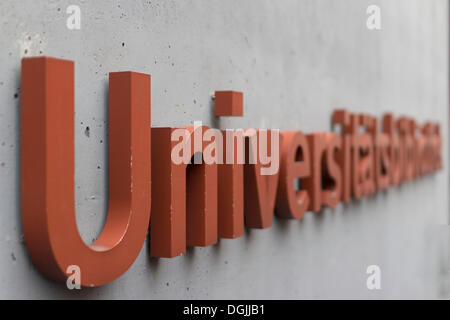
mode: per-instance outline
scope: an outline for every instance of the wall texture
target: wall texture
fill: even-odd
[[[275,220],[272,229],[251,230],[238,240],[223,240],[209,248],[191,248],[186,255],[172,259],[150,259],[146,242],[135,263],[120,279],[103,287],[71,291],[42,277],[29,259],[22,235],[20,215],[20,59],[25,56],[47,55],[76,61],[76,206],[78,227],[84,240],[91,244],[101,231],[107,211],[107,96],[108,72],[130,70],[152,74],[152,126],[181,126],[201,119],[204,124],[220,128],[263,127],[309,131],[330,129],[331,110],[340,106],[356,112],[369,112],[379,117],[390,109],[397,115],[410,115],[420,120],[440,120],[445,143],[448,136],[448,1],[402,0],[350,0],[220,1],[216,0],[166,1],[2,0],[0,6],[0,298],[207,298],[448,298],[448,220],[448,167],[434,175],[371,197],[316,214],[308,213],[302,221]],[[214,120],[210,93],[223,89],[239,90],[245,93],[245,117]],[[372,3],[382,8],[382,30],[372,32],[366,28],[366,9]],[[366,267],[373,264],[380,265],[382,272],[382,290],[369,291],[366,287]],[[81,6],[82,30],[68,30],[66,9],[71,3]],[[448,163],[448,151],[444,149],[444,164]]]

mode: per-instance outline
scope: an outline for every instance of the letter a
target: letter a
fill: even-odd
[[[381,10],[379,6],[375,5],[371,5],[367,8],[366,13],[370,15],[369,16],[366,21],[366,25],[369,30],[380,30],[381,28]]]

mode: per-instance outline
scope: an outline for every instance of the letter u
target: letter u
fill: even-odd
[[[76,223],[74,199],[74,63],[70,61],[45,57],[22,59],[21,153],[21,188],[22,220],[26,244],[34,264],[47,277],[56,281],[65,281],[67,277],[66,270],[69,265],[79,265],[81,273],[81,286],[97,286],[105,284],[117,278],[129,268],[139,253],[145,240],[150,217],[151,178],[150,75],[131,72],[111,73],[109,85],[109,207],[105,226],[99,238],[90,246],[86,245],[79,234]]]

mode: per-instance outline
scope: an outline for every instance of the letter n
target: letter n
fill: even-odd
[[[181,129],[169,128],[152,128],[153,139],[152,148],[152,165],[153,177],[152,210],[153,214],[150,224],[150,256],[169,258],[184,254],[187,246],[208,246],[217,242],[218,238],[217,197],[217,164],[207,164],[203,162],[199,164],[194,164],[193,157],[196,152],[202,153],[206,146],[203,141],[200,145],[202,150],[194,150],[195,144],[190,142],[190,153],[188,158],[192,164],[182,163],[177,164],[171,159],[173,147],[178,143],[172,140],[172,132]],[[195,137],[194,130],[206,131],[207,127],[185,127],[189,141]]]

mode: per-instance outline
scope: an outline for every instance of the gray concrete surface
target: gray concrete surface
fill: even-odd
[[[20,59],[25,56],[46,55],[76,60],[76,206],[78,227],[84,240],[90,244],[101,232],[107,209],[107,74],[112,71],[131,70],[152,74],[152,126],[181,126],[201,119],[205,124],[222,128],[262,127],[310,131],[329,130],[332,110],[337,106],[381,116],[387,110],[416,117],[419,121],[440,120],[445,141],[448,136],[448,1],[403,0],[389,1],[370,0],[248,1],[160,1],[2,0],[0,6],[0,298],[127,298],[161,299],[173,298],[448,298],[448,223],[448,166],[437,174],[358,202],[316,214],[308,213],[302,221],[275,221],[273,227],[264,231],[251,230],[238,240],[224,240],[212,247],[190,249],[186,255],[173,259],[149,259],[147,242],[133,266],[118,280],[103,287],[73,291],[45,279],[32,265],[23,242],[20,218]],[[233,89],[245,92],[245,117],[214,120],[210,94],[219,89]],[[370,32],[366,27],[366,9],[372,3],[382,8],[382,30]],[[366,288],[366,267],[373,264],[380,265],[382,272],[382,289],[374,292]],[[66,7],[75,3],[81,7],[82,21],[81,30],[66,29]],[[448,163],[448,150],[444,149],[444,164]]]

